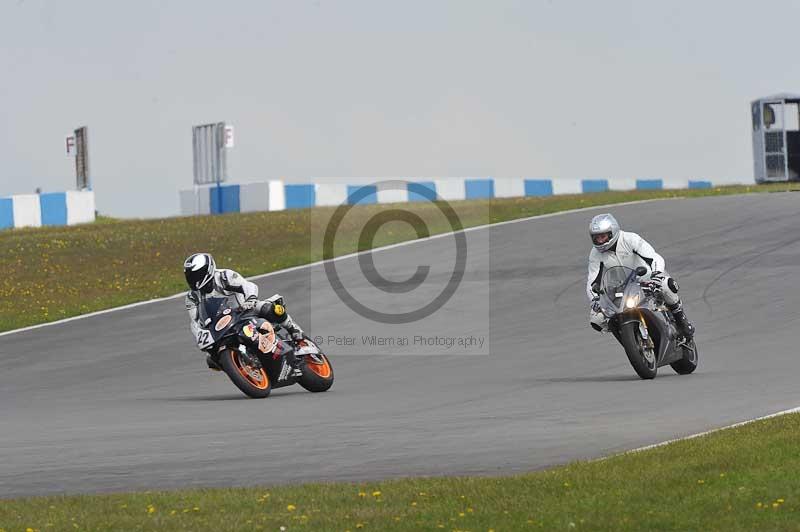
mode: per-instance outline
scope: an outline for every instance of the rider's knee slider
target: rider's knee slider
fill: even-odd
[[[282,299],[280,303],[274,303],[271,301],[267,301],[261,308],[258,315],[272,323],[283,323],[287,318],[287,314],[285,308],[282,304]]]

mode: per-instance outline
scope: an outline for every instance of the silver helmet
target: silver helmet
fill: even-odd
[[[596,249],[601,252],[605,252],[614,246],[619,238],[620,228],[618,223],[612,214],[607,213],[595,216],[591,221],[589,227],[590,236],[593,244]]]

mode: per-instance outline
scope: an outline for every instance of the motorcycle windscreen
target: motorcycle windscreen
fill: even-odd
[[[234,294],[229,296],[204,298],[200,306],[200,314],[201,320],[205,327],[211,330],[216,339],[232,322],[233,312],[239,308],[239,303]]]
[[[601,283],[601,288],[604,292],[604,295],[612,302],[615,307],[620,307],[625,295],[626,289],[631,281],[635,276],[634,270],[630,268],[622,266],[616,266],[608,269],[604,272]]]

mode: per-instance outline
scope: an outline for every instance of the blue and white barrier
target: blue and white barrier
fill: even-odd
[[[93,191],[68,191],[61,192],[20,195],[0,198],[0,229],[30,227],[70,225],[95,221],[95,200]]]
[[[733,179],[666,179],[653,177],[635,178],[596,178],[574,179],[467,177],[463,178],[407,178],[405,186],[397,187],[398,181],[375,179],[374,184],[341,182],[309,183],[286,183],[278,181],[238,185],[206,186],[180,192],[181,213],[185,215],[267,211],[347,204],[401,203],[419,201],[429,201],[434,198],[450,201],[480,199],[544,196],[612,191],[708,188],[715,186],[754,183],[751,178]]]

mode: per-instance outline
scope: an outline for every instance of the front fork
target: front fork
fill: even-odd
[[[655,354],[655,345],[651,336],[645,319],[642,313],[637,311],[636,319],[641,337],[643,341],[643,348]],[[619,329],[625,323],[629,323],[634,320],[632,316],[628,315],[628,317],[621,322],[618,322]],[[617,339],[620,340],[619,336]]]

